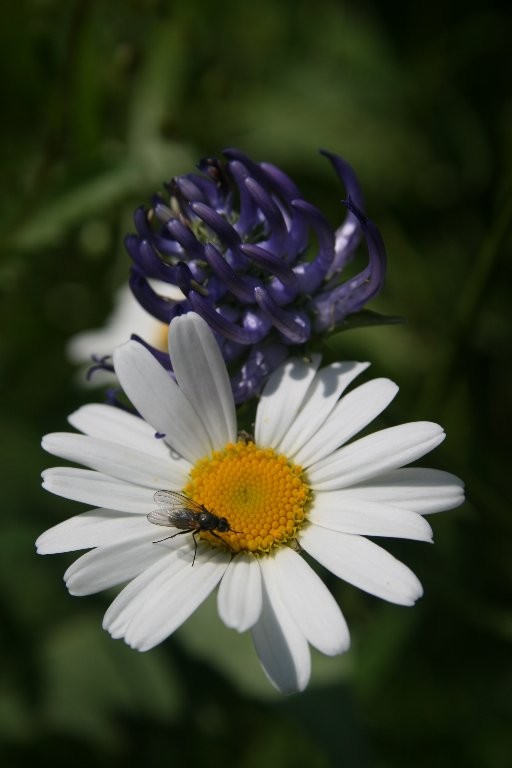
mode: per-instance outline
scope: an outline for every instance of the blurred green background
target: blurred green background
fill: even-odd
[[[6,767],[42,760],[56,766],[203,765],[321,767],[508,767],[512,750],[512,584],[510,479],[510,295],[512,100],[510,73],[511,16],[504,3],[349,2],[288,0],[201,2],[19,0],[4,7],[0,49],[3,88],[0,150],[3,182],[0,215],[2,506],[0,540],[0,758]],[[32,543],[41,531],[80,510],[80,506],[41,492],[38,473],[55,462],[39,449],[42,433],[66,429],[66,414],[102,393],[81,390],[64,352],[66,340],[80,330],[101,325],[111,308],[114,287],[126,280],[129,264],[121,241],[131,226],[131,212],[172,176],[190,170],[201,156],[216,154],[230,144],[283,167],[335,224],[342,219],[342,191],[328,163],[316,153],[321,146],[345,156],[358,171],[367,199],[367,211],[382,229],[389,256],[388,282],[371,309],[407,317],[406,325],[349,331],[335,340],[337,354],[373,361],[372,373],[396,379],[402,390],[382,423],[427,419],[442,423],[449,438],[425,463],[458,473],[467,482],[468,500],[463,508],[433,517],[436,545],[390,542],[388,547],[415,570],[425,587],[425,596],[413,610],[385,604],[333,579],[330,584],[352,628],[353,648],[344,658],[315,658],[313,683],[303,695],[279,698],[265,681],[246,639],[224,630],[208,604],[175,637],[147,655],[137,654],[101,631],[101,617],[111,597],[70,598],[61,577],[72,556],[36,557]]]

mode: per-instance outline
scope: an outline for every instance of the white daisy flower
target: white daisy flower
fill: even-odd
[[[108,405],[85,405],[68,419],[81,434],[61,433],[46,435],[42,446],[52,454],[88,467],[83,469],[64,467],[45,470],[43,486],[53,493],[98,507],[57,525],[40,536],[36,544],[41,554],[93,548],[72,564],[64,578],[72,595],[86,595],[128,582],[106,611],[103,627],[139,651],[149,650],[173,633],[218,585],[218,613],[225,624],[239,632],[250,631],[264,672],[278,689],[287,693],[305,689],[310,675],[309,643],[326,655],[342,654],[349,646],[349,633],[342,612],[323,582],[299,552],[303,550],[340,578],[382,599],[411,606],[423,591],[413,572],[366,536],[431,540],[432,532],[423,515],[457,506],[463,499],[462,482],[444,471],[404,467],[436,447],[445,438],[441,426],[427,422],[407,423],[348,442],[382,412],[398,391],[389,379],[374,379],[343,395],[344,390],[369,364],[353,362],[338,363],[319,369],[319,360],[289,360],[269,378],[257,408],[253,439],[237,436],[236,412],[226,368],[213,335],[203,320],[191,313],[173,320],[169,328],[170,351],[177,384],[142,345],[131,341],[116,350],[113,361],[118,379],[142,418]],[[204,506],[202,519],[191,502]],[[186,496],[181,507],[177,493]]]
[[[113,310],[102,328],[80,332],[71,337],[66,347],[66,354],[72,363],[84,365],[86,373],[91,367],[93,358],[99,359],[109,357],[118,346],[126,342],[132,334],[136,334],[158,350],[167,351],[168,325],[157,320],[144,309],[135,298],[128,286],[124,286],[116,292]],[[150,283],[154,290],[171,302],[181,301],[184,297],[179,287],[157,280],[151,280]],[[106,370],[98,369],[86,382],[91,385],[100,386],[115,382],[115,375]]]

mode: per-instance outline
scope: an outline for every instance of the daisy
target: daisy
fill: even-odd
[[[64,577],[71,595],[85,595],[126,583],[105,614],[103,626],[114,638],[123,638],[133,649],[148,651],[173,633],[217,586],[218,613],[225,624],[239,632],[250,631],[258,657],[268,678],[283,693],[304,690],[310,675],[310,644],[326,655],[341,654],[349,648],[349,633],[342,611],[320,578],[301,555],[302,550],[337,576],[375,596],[403,605],[412,605],[423,591],[413,572],[368,537],[385,536],[430,541],[433,534],[423,515],[457,506],[463,499],[462,483],[453,475],[433,469],[403,468],[436,447],[445,438],[441,427],[428,421],[403,424],[348,442],[387,407],[398,387],[383,377],[363,384],[344,395],[344,390],[369,364],[353,362],[338,363],[319,369],[320,358],[288,360],[270,376],[257,407],[253,439],[237,433],[236,411],[227,370],[213,333],[200,317],[191,312],[170,322],[169,343],[175,382],[144,346],[132,340],[114,351],[114,365],[118,379],[141,417],[108,405],[85,405],[69,417],[70,424],[82,434],[58,433],[45,436],[42,447],[55,455],[88,468],[59,467],[44,471],[43,485],[50,492],[97,507],[45,531],[36,542],[40,554],[90,549],[69,567]],[[187,499],[203,508],[210,526],[200,525],[187,507]],[[184,495],[182,513],[191,523],[189,533],[172,502],[178,492]],[[178,528],[165,527],[170,521],[179,522]]]
[[[115,348],[127,341],[131,334],[137,335],[158,352],[167,352],[168,325],[156,319],[138,303],[128,286],[124,286],[116,292],[113,309],[102,328],[83,331],[73,336],[67,344],[66,353],[71,362],[85,366],[85,371],[90,370],[93,362],[99,360],[105,361],[110,359]],[[178,288],[162,281],[151,280],[152,289],[171,306],[185,297]],[[87,383],[97,386],[115,383],[116,379],[108,363],[93,366],[95,376],[87,376]]]

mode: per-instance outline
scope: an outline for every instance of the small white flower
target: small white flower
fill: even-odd
[[[218,613],[227,626],[242,632],[250,629],[260,662],[272,683],[284,693],[305,689],[310,675],[309,643],[327,655],[341,654],[349,647],[349,633],[341,611],[325,585],[297,551],[301,548],[340,578],[372,594],[398,604],[411,605],[423,593],[419,581],[409,569],[366,536],[386,536],[431,541],[431,528],[422,515],[458,506],[463,498],[462,483],[450,474],[433,469],[403,468],[436,447],[445,437],[440,426],[427,422],[403,424],[348,442],[387,406],[398,390],[389,379],[374,379],[340,396],[367,364],[353,362],[337,363],[318,370],[319,361],[289,360],[270,377],[258,404],[253,441],[237,437],[236,413],[226,368],[211,331],[196,314],[173,319],[169,329],[170,351],[177,384],[142,345],[132,341],[115,350],[114,363],[118,379],[142,418],[108,405],[86,405],[68,419],[81,434],[62,433],[46,435],[42,446],[51,453],[89,468],[55,468],[45,471],[43,486],[53,493],[99,507],[61,523],[38,537],[37,548],[43,554],[91,548],[68,569],[64,578],[72,595],[87,595],[128,581],[106,612],[103,624],[114,638],[124,638],[129,645],[143,652],[163,641],[186,620],[218,585]],[[181,491],[229,526],[182,535],[183,530],[155,526],[147,517],[157,505],[153,497],[158,490]],[[165,507],[156,518],[165,520]]]
[[[158,350],[167,351],[168,325],[157,320],[144,309],[135,298],[128,286],[124,286],[116,292],[113,310],[102,328],[80,332],[69,339],[66,349],[66,353],[71,362],[86,365],[85,371],[91,367],[93,358],[99,359],[111,356],[116,348],[127,341],[132,334],[136,334]],[[176,286],[156,280],[151,280],[152,288],[170,301],[179,301],[184,298],[182,293]],[[104,370],[99,369],[86,381],[90,384],[99,386],[116,381],[114,374]]]

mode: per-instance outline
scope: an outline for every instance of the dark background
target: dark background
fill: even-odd
[[[410,768],[420,766],[498,768],[510,765],[512,667],[510,452],[510,297],[512,93],[510,87],[511,14],[496,3],[316,2],[278,0],[203,2],[17,0],[3,8],[0,47],[3,92],[1,129],[2,199],[0,210],[1,367],[0,702],[0,758],[6,767],[41,761],[57,766],[205,765]],[[315,678],[305,694],[287,698],[272,693],[245,638],[223,630],[208,604],[171,640],[149,654],[137,654],[101,631],[101,616],[112,596],[69,598],[60,579],[72,556],[36,557],[32,543],[40,532],[81,508],[41,491],[39,471],[55,462],[39,449],[42,433],[66,429],[66,414],[102,393],[81,390],[63,349],[72,333],[102,324],[111,307],[114,288],[126,280],[129,264],[121,241],[131,226],[131,212],[173,175],[190,170],[201,156],[217,154],[230,144],[283,167],[335,224],[342,219],[342,191],[319,146],[344,155],[357,170],[366,195],[368,212],[382,230],[389,254],[388,282],[372,309],[408,318],[406,325],[349,331],[334,341],[338,356],[372,360],[372,373],[392,377],[402,388],[384,423],[423,419],[441,422],[449,438],[425,463],[451,470],[466,480],[469,500],[460,509],[433,517],[436,545],[390,542],[388,546],[415,570],[425,587],[425,596],[413,610],[385,604],[335,580],[330,584],[347,617],[354,643],[342,659],[315,658]]]

